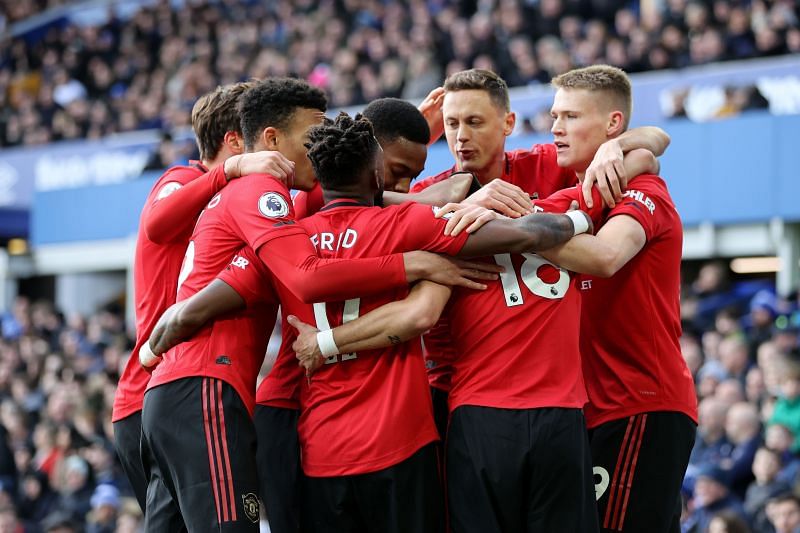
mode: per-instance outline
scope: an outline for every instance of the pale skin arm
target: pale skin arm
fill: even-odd
[[[405,299],[386,304],[354,320],[333,329],[334,340],[341,354],[383,348],[417,338],[436,324],[451,294],[451,288],[427,281],[423,281],[414,286]],[[293,348],[300,363],[308,372],[312,372],[321,365],[324,358],[319,350],[316,335],[318,330],[312,326],[304,323],[294,316],[288,316],[288,322],[299,332]]]
[[[445,90],[441,87],[432,90],[420,104],[418,108],[421,113],[428,123],[430,130],[430,139],[428,143],[430,145],[436,142],[442,135],[444,131],[444,122],[442,108]]]
[[[583,181],[583,194],[588,206],[592,208],[591,187],[596,183],[606,204],[610,207],[614,207],[615,203],[621,199],[622,191],[627,187],[628,177],[638,175],[629,171],[623,164],[623,157],[630,152],[637,150],[645,150],[655,157],[662,155],[670,143],[670,136],[661,128],[650,126],[631,129],[618,136],[603,143],[598,149],[593,160],[587,169]]]
[[[646,245],[646,235],[641,225],[634,218],[627,215],[618,215],[610,219],[595,236],[589,235],[579,235],[564,244],[539,253],[550,261],[572,271],[607,278],[613,276],[633,258]]]

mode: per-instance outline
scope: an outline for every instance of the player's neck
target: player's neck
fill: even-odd
[[[336,200],[346,199],[353,200],[368,206],[374,206],[374,195],[366,194],[366,195],[362,192],[358,191],[336,190],[325,190],[323,187],[323,197],[326,204]]]
[[[494,159],[490,164],[485,167],[474,172],[474,174],[480,184],[484,185],[497,178],[503,178],[504,174],[505,156],[505,152],[502,152],[499,157]]]

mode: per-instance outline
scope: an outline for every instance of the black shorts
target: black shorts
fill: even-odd
[[[446,441],[447,430],[449,419],[448,392],[439,388],[431,386],[430,389],[435,423],[442,443]]]
[[[144,528],[149,533],[178,531],[183,523],[192,531],[259,532],[259,507],[257,471],[255,461],[256,444],[254,428],[248,410],[232,386],[218,379],[199,377],[191,377],[160,385],[146,393],[142,415],[142,456],[150,474]]]
[[[148,478],[143,465],[140,447],[141,443],[141,411],[138,411],[124,418],[113,423],[114,433],[114,445],[124,473],[129,481],[135,497],[144,513],[145,507]]]
[[[444,533],[444,499],[438,477],[436,448],[431,444],[420,449],[407,459],[398,464],[376,472],[338,477],[305,477],[305,501],[311,502],[304,514],[310,522],[304,525],[304,530],[320,533]]]
[[[297,427],[299,411],[295,409],[256,405],[254,413],[254,421],[257,438],[257,453],[256,460],[259,478],[260,494],[264,504],[271,533],[295,533],[299,531],[300,509],[300,484],[302,477]]]
[[[446,474],[449,518],[452,533],[481,533],[538,531],[550,533],[571,533],[596,532],[598,528],[592,481],[589,445],[583,414],[579,409],[551,408],[529,409],[506,409],[472,406],[460,406],[451,415],[446,448]]]
[[[589,434],[594,468],[595,486],[600,524],[604,531],[653,532],[679,532],[681,508],[680,489],[695,439],[696,425],[687,415],[675,412],[651,412],[611,421],[592,429]]]

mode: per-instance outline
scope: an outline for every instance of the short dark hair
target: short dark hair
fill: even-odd
[[[242,133],[238,107],[239,98],[249,89],[254,86],[255,82],[242,82],[223,86],[218,86],[215,90],[200,97],[194,104],[191,115],[191,120],[196,139],[201,160],[209,161],[214,159],[218,154],[226,133],[231,132]]]
[[[498,75],[492,71],[480,69],[470,69],[457,72],[449,76],[445,81],[443,87],[446,92],[452,92],[464,90],[481,90],[487,92],[495,105],[507,112],[510,111],[510,101],[507,83]]]
[[[773,504],[782,503],[790,501],[800,508],[800,498],[791,492],[787,491],[779,494],[768,500],[766,504]]]
[[[365,107],[362,113],[372,124],[375,135],[381,143],[394,141],[402,137],[412,142],[427,145],[430,139],[430,128],[422,113],[413,105],[407,101],[395,98],[379,98]]]
[[[245,145],[248,150],[253,148],[264,129],[268,127],[286,128],[295,112],[298,108],[315,109],[325,112],[327,108],[327,99],[324,93],[319,89],[310,85],[305,81],[293,78],[268,78],[257,83],[243,94],[239,102],[239,112]]]
[[[308,150],[308,156],[317,177],[324,189],[333,189],[352,183],[368,166],[380,148],[369,120],[357,114],[354,119],[342,111],[333,122],[327,118],[322,124],[309,129],[309,142],[305,145]]]

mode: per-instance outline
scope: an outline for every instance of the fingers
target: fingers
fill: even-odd
[[[592,187],[594,183],[594,179],[590,178],[590,174],[588,170],[582,183],[582,194],[585,202],[588,208],[593,208]]]
[[[613,164],[607,168],[606,173],[606,178],[608,182],[615,200],[616,201],[621,200],[621,191],[620,186],[619,179]]]
[[[484,225],[488,222],[495,219],[495,215],[491,211],[487,211],[481,215],[466,229],[467,233],[473,233],[477,231]]]
[[[463,276],[455,279],[451,286],[457,286],[462,287],[473,290],[487,290],[487,285],[479,283]]]
[[[618,177],[620,186],[622,190],[627,189],[628,179],[624,166],[623,161],[617,160],[614,163],[614,168]]]
[[[304,322],[297,317],[293,315],[289,315],[287,318],[287,322],[298,331],[298,334],[302,333],[305,331],[315,331],[318,329]]]
[[[450,202],[446,204],[437,210],[435,214],[435,218],[441,218],[451,212],[458,211],[464,207],[459,203]]]
[[[604,173],[602,171],[598,174],[597,185],[604,202],[608,207],[613,208],[615,205],[615,201],[612,192],[609,187],[609,184]]]
[[[478,193],[485,195],[486,202],[483,206],[489,208],[495,209],[507,216],[515,217],[531,213],[533,205],[527,193],[517,186],[499,179],[491,182]],[[481,205],[479,199],[476,201]]]
[[[452,217],[448,221],[448,223],[445,229],[445,235],[456,236],[473,223],[483,210],[481,207],[479,212],[473,209],[463,209],[454,213]]]

